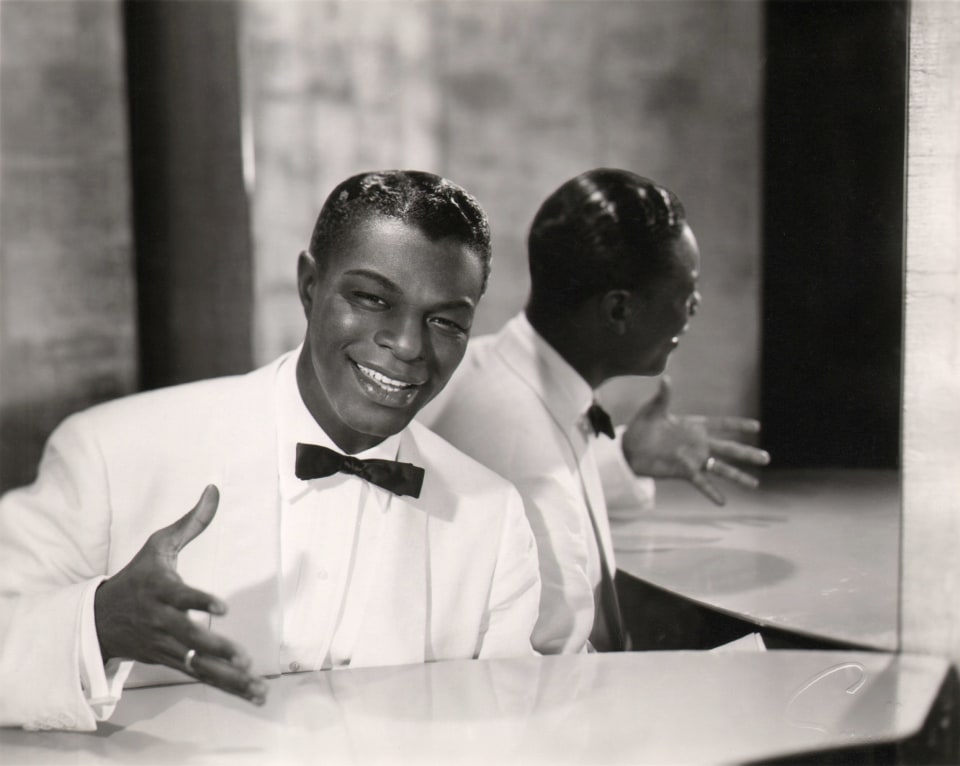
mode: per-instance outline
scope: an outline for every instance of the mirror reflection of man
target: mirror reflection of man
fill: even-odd
[[[770,459],[765,452],[735,440],[715,438],[711,430],[757,432],[760,424],[750,418],[677,416],[668,411],[669,388],[665,378],[656,397],[640,409],[614,439],[609,418],[596,401],[595,390],[608,379],[624,375],[660,375],[699,305],[700,252],[678,197],[662,186],[626,170],[599,168],[565,182],[543,202],[532,223],[527,244],[532,288],[525,311],[510,320],[498,334],[472,340],[467,356],[443,395],[421,414],[422,419],[452,443],[510,480],[520,489],[538,544],[543,585],[539,619],[534,634],[534,647],[545,653],[625,648],[612,579],[615,569],[606,503],[616,494],[619,503],[648,508],[653,497],[650,477],[687,479],[718,505],[725,501],[714,481],[718,476],[752,488],[757,480],[731,463],[763,466]]]
[[[533,654],[530,638],[538,610],[539,580],[535,542],[515,488],[411,419],[444,386],[463,356],[475,310],[488,279],[490,251],[488,222],[474,199],[453,183],[425,172],[391,171],[352,176],[333,190],[319,215],[308,249],[298,259],[297,285],[308,326],[301,348],[252,373],[149,392],[107,403],[70,417],[50,437],[34,485],[9,492],[0,501],[0,724],[37,728],[91,729],[112,713],[125,682],[199,681],[260,704],[268,691],[262,676],[301,670]]]

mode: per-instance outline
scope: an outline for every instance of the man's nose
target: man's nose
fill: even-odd
[[[387,326],[382,328],[375,337],[375,341],[380,345],[390,349],[394,356],[402,361],[412,362],[422,358],[424,350],[424,338],[423,327],[418,317],[407,316],[397,318]]]

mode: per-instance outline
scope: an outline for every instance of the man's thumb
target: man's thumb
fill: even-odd
[[[219,491],[216,485],[210,484],[204,490],[197,504],[176,522],[167,529],[171,532],[170,541],[177,552],[206,529],[215,516],[219,501]]]
[[[666,412],[669,406],[671,395],[671,384],[669,376],[663,375],[657,392],[650,404],[650,409],[653,413],[660,414]]]

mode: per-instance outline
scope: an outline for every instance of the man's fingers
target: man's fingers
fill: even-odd
[[[671,396],[671,389],[669,377],[663,374],[656,394],[642,406],[639,408],[634,417],[635,420],[649,420],[657,418],[664,417],[668,409]]]
[[[267,686],[263,679],[222,660],[198,652],[191,663],[192,673],[195,677],[207,684],[250,701],[258,705],[264,704],[267,691]]]
[[[188,649],[186,645],[179,642],[172,641],[165,644],[158,659],[163,664],[183,672],[208,685],[259,704],[263,704],[266,694],[266,684],[261,678],[249,672],[245,669],[206,654],[192,647]]]
[[[671,395],[671,382],[669,376],[664,374],[661,378],[660,384],[657,393],[652,401],[652,407],[655,412],[666,412],[669,406]]]
[[[238,646],[228,639],[213,632],[201,624],[191,619],[186,613],[169,606],[164,606],[162,616],[158,621],[162,626],[163,631],[177,642],[195,649],[200,653],[221,658],[241,668],[247,668],[250,663],[246,653]]]
[[[230,640],[194,624],[193,629],[187,631],[183,639],[183,643],[196,649],[199,653],[209,657],[216,658],[241,670],[247,671],[252,663],[248,654]]]
[[[177,521],[160,531],[159,535],[173,553],[177,553],[187,544],[200,534],[211,522],[216,512],[219,501],[219,492],[217,487],[211,484],[205,488],[197,504]]]
[[[681,446],[676,453],[676,458],[686,469],[688,478],[699,473],[702,469],[703,461],[700,451],[688,446]]]
[[[688,480],[703,494],[716,505],[721,506],[725,505],[726,501],[725,497],[709,479],[705,470],[705,463],[699,462],[696,451],[681,448],[678,452],[678,457],[688,470]],[[713,466],[718,462],[714,459],[710,464]]]
[[[207,612],[216,616],[223,616],[227,610],[226,604],[216,597],[203,591],[191,587],[178,581],[168,590],[158,596],[161,601],[181,611],[194,610]]]
[[[752,489],[756,488],[759,484],[758,480],[753,476],[730,465],[720,460],[713,459],[709,469],[712,474],[737,483]]]
[[[698,424],[712,431],[723,431],[755,434],[761,432],[761,423],[757,419],[735,416],[686,415],[682,417],[689,422]]]
[[[766,451],[730,440],[709,438],[708,443],[711,453],[722,458],[759,466],[766,466],[770,461],[770,455]]]
[[[724,496],[703,473],[702,471],[697,471],[689,477],[690,482],[703,494],[715,504],[719,506],[724,506],[726,501]]]

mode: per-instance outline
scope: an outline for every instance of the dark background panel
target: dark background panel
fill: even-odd
[[[241,75],[238,50],[240,4],[229,2],[168,2],[164,0],[127,0],[123,8],[129,107],[130,143],[140,358],[140,387],[146,389],[251,369],[252,257],[248,200],[244,185],[241,128]]]
[[[903,183],[905,122],[907,7],[905,2],[778,2],[767,3],[764,121],[762,411],[764,442],[779,466],[897,467],[899,463],[903,266]]]

